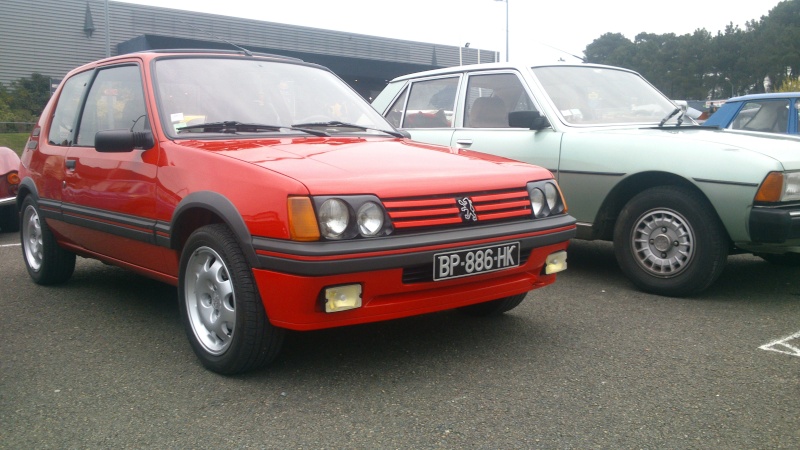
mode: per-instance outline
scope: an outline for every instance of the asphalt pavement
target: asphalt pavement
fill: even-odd
[[[17,235],[0,232],[0,449],[190,448],[339,449],[512,449],[543,448],[800,449],[800,282],[797,269],[775,266],[749,255],[732,256],[719,282],[695,298],[663,298],[639,292],[621,275],[609,243],[574,241],[569,248],[569,267],[553,285],[531,292],[520,306],[502,317],[477,319],[451,311],[394,321],[321,331],[288,333],[282,354],[269,368],[237,377],[222,377],[206,370],[195,359],[180,324],[175,288],[95,261],[80,258],[73,279],[59,287],[41,287],[31,282],[24,267]]]

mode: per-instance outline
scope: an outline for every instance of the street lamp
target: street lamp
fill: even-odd
[[[509,0],[494,0],[500,2],[504,2],[506,5],[506,25],[505,29],[506,39],[506,50],[505,54],[507,63],[509,60]]]

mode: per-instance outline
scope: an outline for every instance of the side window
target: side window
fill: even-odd
[[[48,137],[48,142],[53,145],[66,146],[72,145],[74,141],[74,130],[82,96],[91,76],[92,72],[88,71],[76,75],[65,81],[50,126]]]
[[[514,111],[538,111],[516,74],[502,74],[478,75],[470,76],[467,88],[465,127],[472,128],[509,128],[508,113]]]
[[[451,127],[453,122],[453,114],[459,77],[445,78],[412,83],[402,124],[403,128],[432,128]]]
[[[787,100],[769,100],[760,102],[749,102],[744,105],[735,119],[730,128],[754,131],[787,133],[789,105]]]
[[[408,94],[409,89],[405,89],[403,92],[391,106],[386,116],[387,121],[392,124],[395,128],[399,128],[402,121],[403,116],[403,112]]]
[[[95,134],[99,131],[118,129],[125,129],[135,131],[141,131],[150,127],[147,119],[139,67],[131,65],[115,67],[99,71],[90,89],[80,122],[77,139],[77,145],[84,146],[94,146]]]

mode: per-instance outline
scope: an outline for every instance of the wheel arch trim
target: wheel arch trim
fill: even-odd
[[[172,218],[169,224],[162,222],[156,223],[156,239],[158,244],[174,249],[179,249],[182,241],[180,235],[176,232],[181,229],[182,222],[192,210],[206,210],[218,217],[227,225],[236,238],[251,267],[257,267],[259,263],[255,250],[252,244],[252,236],[243,218],[233,203],[226,197],[219,193],[211,191],[198,191],[188,195],[181,200],[173,212]]]

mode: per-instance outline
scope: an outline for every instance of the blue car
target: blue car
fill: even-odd
[[[781,93],[753,94],[731,98],[724,103],[714,114],[705,121],[704,125],[730,129],[798,135],[798,113],[800,105],[800,92],[786,92]]]

